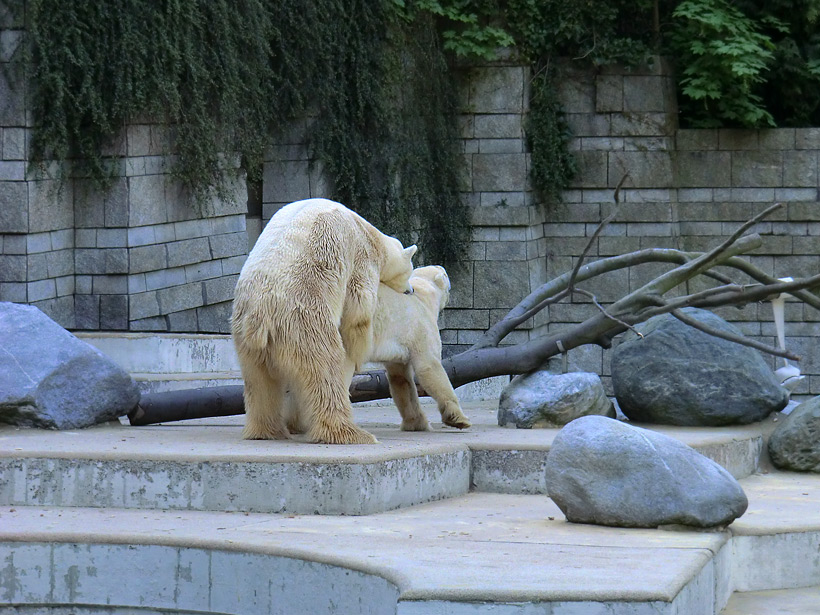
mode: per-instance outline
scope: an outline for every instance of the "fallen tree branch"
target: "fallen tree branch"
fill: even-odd
[[[594,294],[588,291],[580,289],[574,291],[588,297],[599,311],[611,320],[636,334],[637,336],[642,338],[643,334],[638,331],[631,325],[609,313],[607,309],[599,302]]]
[[[691,253],[669,249],[648,249],[583,264],[583,254],[571,271],[546,283],[528,295],[503,318],[488,330],[479,342],[464,352],[444,360],[442,364],[454,387],[493,376],[527,373],[539,368],[551,357],[588,344],[608,347],[615,336],[656,315],[670,312],[688,325],[704,330],[702,326],[678,311],[688,306],[703,308],[743,304],[765,300],[786,292],[820,310],[820,299],[808,289],[820,288],[820,275],[783,283],[738,257],[760,246],[763,240],[757,235],[742,234],[781,205],[777,204],[756,215],[717,247],[705,253]],[[138,410],[131,414],[132,424],[136,425],[209,416],[221,416],[242,413],[242,386],[234,386],[144,395]],[[566,297],[573,290],[591,298],[600,312],[580,323],[515,345],[499,346],[507,334],[548,305]],[[667,263],[676,266],[606,307],[601,305],[592,293],[577,288],[576,284],[606,273],[646,263]],[[350,389],[351,401],[365,401],[389,397],[388,380],[383,370],[354,375]],[[665,294],[698,276],[705,276],[720,281],[722,285],[671,299],[664,298]],[[714,271],[714,267],[728,267],[749,276],[757,284],[739,285],[726,276]],[[797,356],[750,340],[731,339],[769,353],[795,360]],[[730,339],[708,329],[707,333]]]

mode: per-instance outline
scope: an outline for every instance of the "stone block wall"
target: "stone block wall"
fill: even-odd
[[[461,270],[451,270],[452,291],[448,307],[440,322],[446,355],[468,348],[496,320],[533,289],[545,281],[544,241],[541,212],[534,204],[528,178],[530,157],[526,145],[523,125],[529,102],[529,70],[515,62],[498,61],[460,71],[461,95],[460,123],[465,165],[461,190],[471,212],[472,236],[468,261]],[[304,141],[305,128],[304,124],[295,126],[290,134],[269,149],[264,168],[262,195],[262,225],[283,205],[298,199],[329,196],[329,190],[320,166],[312,163]],[[528,339],[533,323],[529,323],[509,336],[505,343],[515,343]]]
[[[74,201],[75,329],[91,330],[175,331],[227,332],[233,288],[248,248],[245,226],[246,195],[243,181],[235,183],[233,200],[212,199],[204,203],[196,203],[169,174],[173,157],[167,153],[166,127],[159,125],[140,124],[128,126],[116,153],[122,157],[123,174],[108,191],[102,192],[79,180],[73,181]]]
[[[245,219],[247,197],[243,180],[233,184],[233,199],[194,204],[168,173],[174,160],[169,148],[168,127],[145,123],[128,126],[105,153],[116,158],[120,170],[110,189],[100,192],[87,180],[76,179],[60,182],[53,179],[53,166],[40,171],[27,164],[31,122],[27,113],[25,84],[19,71],[19,48],[23,39],[23,24],[11,14],[0,10],[0,219],[0,300],[27,303],[37,306],[63,326],[71,329],[227,332],[233,288],[248,248]]]
[[[463,70],[461,74],[461,108],[460,125],[465,163],[461,197],[471,206],[472,239],[469,249],[469,261],[461,271],[450,271],[453,289],[448,307],[440,319],[445,356],[464,350],[477,341],[482,334],[521,299],[546,280],[542,215],[534,202],[529,180],[530,157],[524,132],[524,120],[529,107],[529,70],[515,63],[501,61]],[[534,325],[530,321],[508,337],[504,343],[516,343],[528,340]]]
[[[662,61],[652,67],[632,72],[609,69],[598,74],[566,70],[561,95],[573,136],[571,144],[582,169],[573,187],[564,194],[564,204],[547,209],[544,228],[547,244],[547,268],[550,279],[571,268],[602,218],[611,211],[616,183],[628,172],[617,217],[593,245],[588,260],[646,248],[669,247],[690,251],[705,251],[717,245],[745,221],[777,201],[788,206],[753,229],[763,236],[764,244],[748,258],[769,275],[803,277],[820,272],[820,204],[818,200],[818,157],[820,153],[820,129],[714,130],[678,129],[676,120],[674,91],[670,71]],[[787,304],[786,345],[804,357],[799,366],[809,376],[795,393],[799,395],[820,394],[820,350],[816,343],[820,313],[795,301]],[[581,286],[595,292],[604,304],[636,289],[670,266],[648,264],[608,275],[595,284]],[[776,341],[770,303],[715,310],[749,336],[773,345]],[[554,331],[592,315],[596,308],[581,296],[574,303],[549,307],[549,328]],[[590,347],[569,352],[571,365],[603,374],[608,385],[610,352]],[[704,287],[700,283],[690,286],[690,290]]]
[[[788,208],[759,226],[766,242],[749,259],[775,277],[813,275],[820,265],[820,129],[734,130],[679,130],[674,85],[669,67],[661,60],[643,69],[627,71],[614,66],[594,72],[563,66],[559,92],[573,136],[570,145],[578,159],[580,172],[560,205],[539,206],[529,184],[530,159],[523,128],[528,107],[530,71],[513,61],[504,60],[461,69],[461,131],[465,164],[461,194],[469,206],[473,230],[468,263],[452,274],[451,304],[440,320],[446,355],[465,349],[512,306],[542,283],[572,268],[601,219],[611,211],[615,186],[627,172],[618,216],[592,245],[588,260],[651,247],[703,250],[717,244],[737,226],[774,201],[788,202]],[[22,38],[22,25],[0,13],[0,242],[0,300],[33,303],[70,329],[227,332],[232,290],[249,247],[262,224],[282,205],[298,199],[330,195],[320,167],[311,162],[304,138],[306,123],[296,124],[291,132],[269,148],[262,184],[247,190],[240,180],[230,201],[213,200],[196,209],[170,177],[167,127],[145,121],[128,127],[110,150],[123,166],[111,190],[101,194],[80,180],[62,184],[32,173],[26,164],[29,129],[24,90],[14,82],[14,52]],[[810,376],[798,394],[820,394],[820,347],[816,343],[820,317],[813,309],[792,302],[787,305],[787,344],[805,357],[800,368]],[[597,311],[589,299],[577,295],[573,302],[554,305],[507,337],[509,344],[580,322]],[[606,305],[642,285],[668,266],[643,265],[582,285]],[[775,340],[770,307],[767,303],[719,311],[749,335],[773,344]],[[602,373],[608,386],[610,352],[587,346],[570,352],[571,367]]]
[[[27,165],[29,124],[26,109],[26,89],[19,77],[21,73],[21,47],[23,40],[23,25],[20,18],[12,14],[5,7],[0,9],[0,300],[31,303],[68,326],[74,326],[74,255],[73,195],[71,190],[59,190],[56,183],[44,177],[31,176]]]

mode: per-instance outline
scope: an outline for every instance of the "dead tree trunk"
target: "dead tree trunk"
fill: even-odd
[[[709,308],[758,302],[781,293],[787,293],[819,310],[820,299],[809,290],[820,288],[820,275],[788,282],[777,280],[739,257],[763,245],[760,236],[746,233],[752,226],[782,206],[776,203],[741,226],[731,237],[709,252],[693,253],[670,249],[648,249],[603,259],[584,265],[583,260],[596,238],[615,212],[597,228],[574,269],[536,289],[486,332],[480,341],[469,349],[442,362],[454,387],[493,376],[522,374],[538,369],[550,358],[587,344],[594,344],[608,348],[615,336],[656,315],[669,313],[689,325],[765,352],[798,361],[797,355],[758,342],[712,330],[680,313],[683,307]],[[243,413],[241,386],[234,386],[144,395],[139,407],[129,416],[133,425]],[[574,294],[587,295],[600,311],[580,324],[515,345],[499,345],[510,332],[546,307]],[[599,275],[645,263],[669,263],[677,266],[605,308],[593,294],[576,286]],[[351,400],[356,402],[390,397],[385,371],[374,371],[354,376],[350,389]],[[671,297],[665,296],[698,276],[710,277],[718,285],[703,291]],[[756,282],[750,284],[736,284],[730,278],[713,270],[717,267],[728,268],[746,275]]]

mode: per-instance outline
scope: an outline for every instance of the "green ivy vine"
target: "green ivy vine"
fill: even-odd
[[[226,156],[236,155],[251,182],[260,180],[266,147],[292,126],[295,119],[308,118],[310,146],[330,179],[333,195],[390,233],[420,245],[422,261],[452,264],[463,258],[469,241],[469,215],[457,192],[461,158],[455,118],[455,90],[431,9],[395,0],[277,0],[107,0],[103,2],[65,2],[61,0],[17,0],[25,9],[28,44],[28,77],[34,127],[31,151],[32,161],[70,160],[72,173],[104,182],[116,169],[116,159],[103,154],[128,123],[147,120],[171,127],[167,150],[175,161],[173,172],[199,200],[214,194],[228,199]]]
[[[820,38],[816,33],[820,0],[577,0],[311,0],[107,0],[103,2],[66,2],[62,0],[11,0],[26,17],[29,90],[34,128],[30,152],[34,162],[70,161],[72,173],[103,180],[117,171],[117,158],[103,154],[128,123],[151,120],[170,127],[166,151],[173,156],[175,174],[198,198],[227,197],[226,175],[239,159],[251,183],[260,181],[265,149],[299,120],[307,120],[309,146],[331,183],[331,197],[346,203],[387,232],[421,245],[423,261],[453,264],[464,257],[469,238],[468,210],[457,192],[462,159],[457,129],[453,58],[496,58],[499,47],[510,48],[533,67],[527,133],[532,153],[531,181],[545,206],[558,200],[577,169],[567,146],[569,134],[557,96],[556,61],[559,57],[598,66],[615,62],[632,65],[659,51],[674,56],[680,77],[682,123],[692,125],[803,125],[820,122]]]

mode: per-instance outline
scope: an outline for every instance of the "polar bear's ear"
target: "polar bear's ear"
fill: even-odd
[[[404,256],[408,259],[410,259],[416,254],[417,250],[417,246],[414,244],[410,246],[405,248],[404,248],[403,252]]]
[[[440,272],[436,273],[434,279],[434,283],[439,287],[448,291],[452,288],[448,276],[443,268],[439,266]]]

